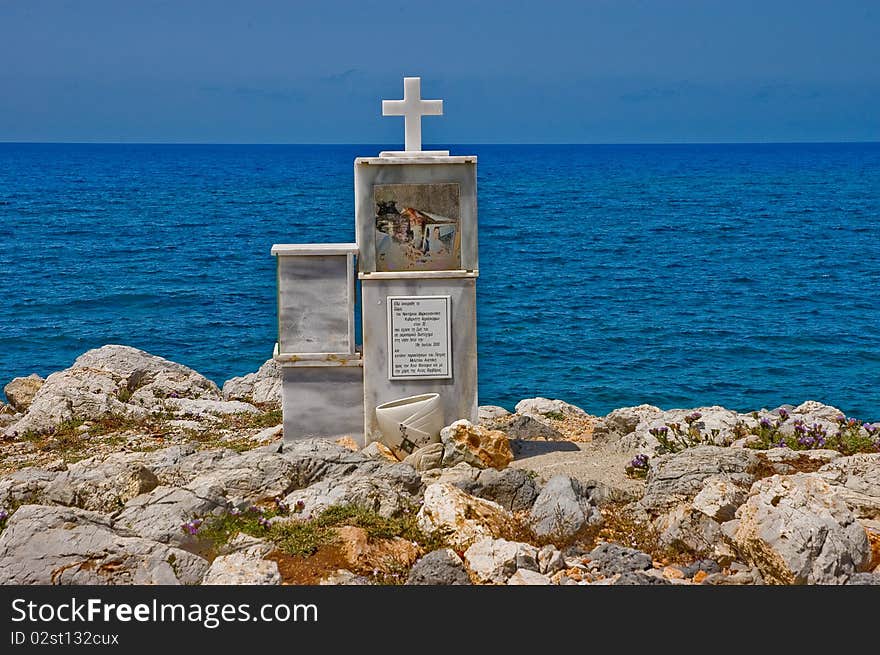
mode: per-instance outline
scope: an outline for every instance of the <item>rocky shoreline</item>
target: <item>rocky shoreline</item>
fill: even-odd
[[[880,584],[880,427],[846,417],[840,410],[814,401],[742,414],[718,406],[664,411],[648,405],[618,409],[601,418],[560,400],[526,399],[513,410],[482,406],[477,426],[461,420],[443,430],[441,443],[429,445],[400,461],[377,443],[359,451],[352,440],[281,441],[280,372],[271,360],[254,373],[218,386],[187,367],[126,346],[107,346],[83,354],[71,367],[46,377],[17,378],[4,388],[9,404],[0,408],[0,584],[401,584],[614,585],[637,584]]]

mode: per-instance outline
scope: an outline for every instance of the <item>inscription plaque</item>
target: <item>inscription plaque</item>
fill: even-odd
[[[448,296],[387,296],[388,358],[388,380],[417,379],[452,379],[451,300]]]

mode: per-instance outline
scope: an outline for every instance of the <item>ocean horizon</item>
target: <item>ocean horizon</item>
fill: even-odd
[[[880,421],[880,142],[830,143],[554,144],[451,146],[452,153],[478,155],[480,277],[477,284],[479,403],[512,407],[520,399],[538,395],[563,399],[598,415],[622,406],[649,403],[665,408],[719,404],[740,411],[819,399],[863,420]],[[218,382],[256,370],[271,354],[276,338],[275,263],[269,252],[273,243],[354,241],[353,159],[390,147],[376,145],[0,143],[0,298],[0,387],[16,376],[62,370],[84,351],[110,343],[131,345],[191,367]]]

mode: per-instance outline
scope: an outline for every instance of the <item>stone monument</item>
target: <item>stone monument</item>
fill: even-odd
[[[419,78],[404,78],[404,99],[382,102],[383,115],[405,117],[405,149],[354,160],[356,244],[277,245],[272,248],[279,265],[279,338],[275,356],[284,369],[283,398],[285,439],[348,434],[362,444],[380,439],[402,457],[439,434],[439,428],[461,418],[477,421],[476,280],[478,276],[476,161],[475,156],[450,156],[449,152],[421,150],[421,116],[442,114],[442,100],[421,100]],[[354,345],[354,261],[360,283],[363,345]],[[356,409],[350,403],[357,392],[360,401]]]

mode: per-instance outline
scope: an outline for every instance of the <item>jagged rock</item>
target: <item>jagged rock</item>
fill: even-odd
[[[825,449],[800,450],[796,451],[786,447],[779,447],[766,450],[758,451],[758,456],[777,474],[791,474],[801,471],[806,466],[813,470],[842,456],[838,451]]]
[[[34,504],[41,502],[44,490],[57,476],[59,472],[42,469],[34,467],[29,467],[9,474],[0,479],[0,507],[7,507],[27,503]]]
[[[298,489],[289,493],[285,500],[291,508],[301,503],[302,510],[299,516],[310,517],[333,505],[354,505],[370,509],[385,517],[399,516],[412,510],[418,503],[422,489],[422,481],[417,472],[407,464],[385,464],[372,460],[368,464],[344,477],[330,477],[315,483],[304,489]]]
[[[277,562],[263,559],[264,551],[258,546],[239,550],[229,554],[216,557],[211,564],[202,581],[202,585],[281,585],[281,577]]]
[[[500,419],[497,428],[507,434],[510,439],[525,440],[559,440],[564,439],[564,435],[545,418],[522,414],[514,414],[506,419]]]
[[[721,542],[722,538],[721,526],[718,522],[706,514],[696,509],[689,503],[683,503],[668,512],[660,515],[654,523],[660,545],[674,548],[681,551],[687,551],[701,555],[715,555],[715,546]]]
[[[579,416],[584,417],[589,415],[585,411],[578,407],[560,400],[537,397],[535,398],[521,400],[515,407],[515,413],[523,415],[529,415],[539,417],[544,417],[548,415],[559,414],[566,416]]]
[[[614,410],[604,417],[596,429],[595,433],[602,436],[613,437],[623,437],[633,432],[640,423],[662,413],[661,409],[652,405],[644,404],[637,406],[620,408]]]
[[[346,569],[338,569],[338,570],[320,580],[319,585],[334,585],[363,586],[372,585],[372,583],[368,578],[354,573]]]
[[[180,416],[201,418],[219,417],[236,414],[259,414],[260,410],[245,402],[208,399],[175,398],[165,400],[165,407]]]
[[[53,506],[24,505],[14,513],[0,536],[0,584],[198,584],[209,566],[207,561],[191,553],[139,537],[128,531],[114,527],[107,516],[94,512],[73,508]]]
[[[671,581],[661,576],[651,575],[642,571],[632,571],[622,573],[617,579],[612,582],[612,585],[617,586],[625,585],[629,586],[642,585],[666,585],[673,584]]]
[[[537,487],[532,476],[520,469],[505,469],[501,471],[494,469],[485,469],[479,471],[474,482],[461,487],[467,492],[478,497],[496,502],[507,510],[514,512],[527,510],[532,507],[538,495]]]
[[[507,435],[500,431],[475,426],[466,420],[459,420],[441,430],[441,441],[444,448],[442,462],[443,466],[452,466],[460,462],[465,462],[480,468],[492,467],[498,469],[503,469],[514,459]]]
[[[699,446],[653,459],[648,474],[645,492],[640,504],[650,511],[660,511],[692,499],[701,491],[708,478],[719,478],[747,488],[754,480],[759,461],[755,453],[747,449],[736,449],[713,446]]]
[[[480,406],[478,409],[478,423],[482,426],[491,429],[497,429],[497,424],[499,420],[512,415],[509,411],[502,407],[496,406]]]
[[[241,377],[234,377],[224,383],[222,390],[223,397],[229,400],[238,400],[260,404],[267,404],[280,406],[281,400],[282,373],[280,364],[273,359],[268,359],[255,373],[251,373]]]
[[[411,585],[471,585],[472,583],[461,558],[451,549],[445,548],[432,551],[417,561],[410,571],[406,584]]]
[[[4,387],[4,393],[10,405],[18,412],[25,412],[30,406],[34,397],[43,385],[45,380],[37,374],[32,374],[26,377],[21,377],[15,378]]]
[[[44,500],[50,503],[78,507],[95,511],[110,513],[119,510],[128,501],[136,496],[150,492],[159,485],[158,477],[142,463],[146,459],[143,453],[114,453],[104,458],[90,458],[68,465],[67,469],[56,476],[43,490]]]
[[[211,471],[216,468],[221,460],[228,458],[236,458],[240,454],[230,449],[216,449],[196,450],[192,444],[177,446],[173,446],[149,453],[143,453],[143,465],[151,470],[157,477],[161,485],[183,487],[207,471]]]
[[[424,493],[424,502],[417,515],[418,526],[427,533],[440,531],[446,534],[448,543],[457,549],[464,549],[481,537],[494,537],[503,533],[512,521],[512,516],[497,503],[472,497],[451,484],[445,483],[435,483],[428,486]]]
[[[863,572],[851,575],[845,583],[847,585],[880,585],[880,574],[876,573],[871,573]]]
[[[381,459],[396,463],[399,461],[392,451],[386,446],[380,442],[374,440],[361,450],[362,454],[374,459]]]
[[[880,520],[880,452],[869,454],[860,454],[839,458],[819,469],[818,473],[828,482],[834,485],[834,492],[860,520]]]
[[[737,519],[729,529],[738,552],[757,568],[768,582],[778,584],[831,584],[844,582],[850,575],[862,571],[869,561],[870,549],[866,532],[829,484],[818,475],[801,473],[788,476],[775,475],[758,481],[752,486],[748,500],[737,512]]]
[[[607,542],[599,545],[589,553],[590,563],[590,568],[597,570],[607,577],[615,574],[647,570],[652,568],[653,561],[650,555],[638,550],[622,546],[618,544]]]
[[[575,534],[585,527],[601,524],[602,519],[601,514],[592,502],[587,491],[578,480],[559,475],[549,480],[535,501],[529,516],[530,525],[537,535],[543,537],[552,536],[559,539],[565,539]]]
[[[722,477],[712,476],[703,481],[703,487],[694,498],[692,505],[694,509],[704,514],[708,517],[720,523],[733,519],[737,508],[746,501],[747,495],[746,489]]]
[[[333,529],[337,538],[336,542],[342,555],[350,566],[356,570],[377,571],[392,573],[412,566],[421,553],[418,545],[399,537],[383,539],[370,540],[366,529],[350,526],[342,526]]]
[[[558,571],[564,570],[566,567],[565,559],[561,551],[551,544],[547,544],[538,550],[537,560],[540,572],[547,575],[552,575]]]
[[[405,458],[403,461],[411,466],[417,471],[425,471],[441,467],[444,451],[444,445],[441,443],[432,443],[420,448]]]
[[[507,586],[531,586],[548,585],[553,584],[549,576],[527,569],[518,569],[507,581]]]
[[[480,582],[487,583],[504,584],[518,569],[527,569],[537,572],[538,568],[537,559],[537,548],[529,544],[485,537],[477,540],[465,551],[464,558],[466,565]]]
[[[715,561],[710,559],[702,559],[685,566],[681,567],[683,575],[687,578],[693,578],[697,573],[701,571],[707,574],[720,573],[721,569],[720,565]]]
[[[115,518],[114,526],[126,529],[139,536],[194,551],[200,550],[202,546],[198,535],[191,535],[183,529],[183,524],[195,518],[220,515],[232,509],[220,487],[205,487],[198,489],[159,486],[148,493],[132,498]]]
[[[730,445],[738,436],[736,429],[739,424],[753,425],[758,423],[751,415],[743,415],[719,406],[711,406],[692,409],[673,409],[656,414],[646,410],[645,415],[633,431],[616,442],[616,447],[622,451],[660,452],[660,443],[655,436],[650,433],[651,429],[664,427],[673,424],[678,424],[684,432],[689,425],[685,418],[698,412],[700,416],[693,425],[700,428],[702,433],[713,440],[715,445]]]
[[[185,398],[220,400],[219,390],[213,382],[187,367],[130,347],[110,345],[86,353],[79,357],[69,369],[51,374],[34,397],[30,407],[21,420],[7,429],[5,434],[9,436],[21,435],[29,431],[40,433],[51,431],[64,422],[75,419],[92,420],[114,415],[144,417],[152,411],[161,410],[166,399]]]

